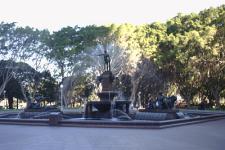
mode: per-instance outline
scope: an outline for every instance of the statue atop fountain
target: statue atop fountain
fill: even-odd
[[[109,55],[106,50],[104,50],[104,54],[97,55],[99,56],[103,56],[104,60],[104,71],[101,75],[97,77],[97,81],[102,85],[102,91],[96,94],[99,96],[99,97],[101,101],[105,101],[106,100],[110,101],[114,99],[113,98],[117,95],[117,92],[114,92],[112,89],[112,84],[115,78],[112,72],[111,71],[111,66],[110,62],[111,60]]]
[[[110,66],[111,61],[110,57],[106,50],[104,50],[104,54],[97,55],[99,56],[103,56],[104,58],[104,70],[107,71],[111,71],[111,64]]]

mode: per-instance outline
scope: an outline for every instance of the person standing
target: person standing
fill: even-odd
[[[159,91],[158,97],[157,95],[156,106],[158,109],[162,109],[163,107],[163,102],[165,97],[164,96],[161,91],[160,93]]]

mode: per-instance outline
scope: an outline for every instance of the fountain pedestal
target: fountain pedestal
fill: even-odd
[[[112,111],[113,106],[112,101],[114,97],[118,95],[118,93],[114,91],[112,91],[112,85],[114,78],[114,77],[111,71],[105,71],[98,77],[98,81],[101,83],[102,87],[102,92],[97,93],[97,94],[100,99],[100,101],[91,101],[87,102],[85,109],[85,113],[84,117],[87,118],[95,118],[93,119],[100,118],[98,119],[104,118],[108,118],[108,119],[112,118],[113,109]]]
[[[113,102],[114,97],[118,95],[118,92],[112,90],[112,85],[114,78],[114,77],[111,71],[105,71],[98,77],[98,81],[101,83],[102,87],[102,92],[97,93],[97,94],[100,99],[100,101],[90,101],[86,104],[84,117],[86,118],[95,119],[103,119],[101,118],[107,119],[111,119],[113,116],[114,109],[116,112],[115,116],[117,116],[117,113],[120,112],[124,112],[125,114],[129,114],[129,106],[131,102],[130,101],[122,100],[115,101]]]

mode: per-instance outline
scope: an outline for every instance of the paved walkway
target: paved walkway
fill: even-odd
[[[198,124],[184,126],[171,128],[161,129],[126,129],[104,128],[86,128],[64,127],[36,126],[3,125],[0,125],[0,150],[221,150],[225,149],[225,119],[221,120]]]

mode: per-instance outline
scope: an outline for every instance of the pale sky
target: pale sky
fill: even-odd
[[[73,26],[77,25],[82,26],[95,24],[100,25],[114,23],[131,23],[136,24],[151,23],[157,21],[164,22],[169,19],[175,16],[179,13],[187,14],[193,12],[197,13],[202,10],[211,7],[216,7],[225,4],[225,0],[0,0],[1,7],[0,10],[0,22],[17,22],[19,26],[28,26],[40,29],[48,29],[52,31],[58,30],[63,27],[69,26]]]

